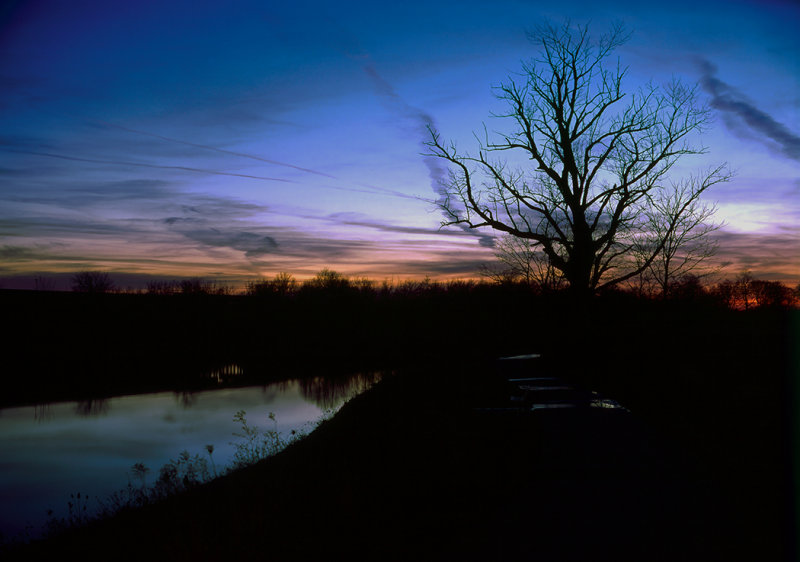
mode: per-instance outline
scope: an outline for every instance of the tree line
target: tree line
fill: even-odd
[[[428,296],[509,289],[526,292],[539,296],[556,295],[569,296],[568,284],[542,262],[527,260],[519,253],[516,267],[483,268],[482,278],[445,281],[438,281],[430,279],[394,281],[387,280],[377,281],[362,277],[352,277],[325,267],[310,279],[300,280],[289,272],[280,272],[274,276],[250,280],[242,290],[218,281],[196,277],[188,279],[148,282],[144,290],[120,290],[109,273],[98,271],[82,271],[73,276],[72,291],[83,293],[138,293],[150,295],[223,296],[239,295],[259,298],[274,298],[316,294],[333,297],[358,294],[376,296],[424,295]],[[606,290],[606,294],[628,295],[635,298],[703,302],[744,310],[760,308],[790,308],[800,306],[800,283],[793,287],[780,282],[756,278],[746,270],[733,278],[711,283],[699,275],[688,273],[671,281],[669,291],[665,292],[661,286],[644,278],[636,278],[625,285]],[[509,263],[500,261],[501,266]]]

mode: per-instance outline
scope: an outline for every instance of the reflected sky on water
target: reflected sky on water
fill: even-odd
[[[96,500],[125,487],[129,481],[139,484],[131,470],[132,464],[140,462],[150,468],[149,483],[155,482],[160,467],[184,450],[208,458],[205,445],[214,445],[213,460],[218,470],[227,465],[234,455],[234,432],[240,430],[232,416],[239,410],[246,410],[249,425],[265,429],[275,429],[275,423],[267,417],[274,412],[278,430],[287,434],[292,430],[311,430],[326,410],[333,410],[377,380],[377,375],[331,378],[321,377],[281,382],[265,386],[223,389],[193,393],[160,393],[129,396],[100,400],[0,409],[0,530],[7,537],[12,537],[29,525],[34,536],[40,531],[50,508],[58,516],[66,516],[71,493],[90,496],[89,510],[96,506]]]

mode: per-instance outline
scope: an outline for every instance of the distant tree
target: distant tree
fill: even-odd
[[[754,279],[752,275],[749,271],[743,271],[734,281],[734,286],[735,306],[743,308],[746,310],[757,305],[752,285]]]
[[[429,296],[443,294],[446,288],[440,282],[432,280],[428,275],[420,281],[412,280],[406,280],[401,282],[394,286],[392,291],[394,295],[411,296]]]
[[[668,297],[674,284],[682,281],[689,275],[696,279],[715,270],[708,266],[708,260],[716,254],[719,245],[711,235],[722,226],[711,221],[716,210],[715,206],[702,203],[699,198],[700,193],[693,189],[698,179],[690,179],[673,185],[671,190],[657,192],[645,214],[647,224],[645,233],[637,239],[633,251],[637,266],[649,262],[649,266],[638,275],[645,278],[642,284],[646,284],[651,280],[663,297]],[[654,251],[660,245],[661,251]]]
[[[707,289],[699,276],[688,273],[670,283],[670,291],[666,296],[673,299],[683,301],[696,301],[707,298],[709,294]]]
[[[553,267],[540,247],[535,242],[507,234],[495,239],[495,256],[499,263],[499,268],[485,267],[480,271],[482,275],[500,283],[515,282],[522,282],[546,291],[562,289],[566,282],[560,271]]]
[[[181,290],[180,282],[176,281],[149,281],[146,285],[146,290],[147,294],[158,295],[170,295],[179,293]]]
[[[334,290],[340,290],[350,288],[351,284],[349,279],[344,275],[328,268],[324,268],[315,275],[315,276],[304,283],[304,287],[315,289]]]
[[[76,292],[89,293],[107,293],[115,290],[115,285],[108,273],[100,271],[85,271],[76,273],[72,277],[72,290]]]
[[[747,270],[742,272],[733,280],[727,279],[717,284],[713,289],[713,294],[724,304],[732,308],[747,310],[756,306],[755,296],[753,292],[752,284],[754,280],[752,274]]]
[[[352,287],[363,293],[376,293],[376,282],[366,277],[357,277],[350,280],[350,283]]]
[[[200,278],[193,278],[189,279],[185,279],[179,282],[180,292],[185,295],[193,295],[208,294],[208,285],[206,281]]]
[[[273,278],[248,283],[245,290],[246,294],[255,296],[278,295],[284,296],[293,293],[297,287],[297,281],[292,275],[286,272],[280,272]]]
[[[691,144],[689,136],[706,128],[710,115],[708,107],[698,102],[695,88],[674,80],[662,88],[651,84],[632,94],[626,94],[622,84],[627,71],[609,57],[629,37],[619,25],[595,41],[589,36],[587,27],[567,25],[544,27],[530,37],[540,47],[539,57],[523,65],[520,80],[511,79],[497,88],[497,97],[507,105],[507,111],[499,115],[513,123],[511,132],[498,132],[492,141],[485,130],[476,156],[459,150],[454,143],[443,143],[439,132],[430,126],[429,153],[450,163],[449,179],[444,182],[439,204],[446,216],[443,225],[457,225],[468,228],[490,228],[533,243],[568,283],[573,292],[584,296],[625,281],[650,268],[677,234],[692,205],[710,187],[731,177],[725,166],[715,167],[681,182],[668,181],[675,164],[683,156],[705,153],[705,147]],[[647,246],[647,252],[634,256],[643,238],[652,237],[651,218],[657,214],[663,235]],[[493,156],[498,153],[519,154],[532,164],[529,169],[519,168]],[[658,202],[672,201],[673,214],[664,213]]]
[[[753,280],[750,285],[751,291],[755,306],[763,308],[788,308],[794,305],[795,300],[791,288],[778,281]]]
[[[736,284],[732,281],[727,279],[718,283],[710,289],[710,294],[721,304],[733,308],[738,308],[737,303],[737,293]]]
[[[51,291],[55,290],[55,283],[54,279],[44,276],[38,275],[34,277],[34,289],[38,291]]]
[[[718,284],[713,290],[713,294],[721,301],[733,308],[748,310],[754,308],[786,308],[795,306],[798,301],[791,288],[778,281],[770,281],[755,279],[749,271],[744,271],[733,280],[726,280]]]
[[[274,291],[279,294],[284,295],[294,292],[297,287],[297,281],[292,275],[286,272],[280,272],[272,279],[271,284]]]
[[[499,285],[510,285],[521,282],[520,279],[511,269],[493,265],[486,265],[484,264],[479,267],[478,274]]]
[[[179,282],[180,293],[186,295],[227,295],[231,293],[230,287],[226,285],[213,281],[206,280],[202,278],[197,277],[195,278],[185,279]]]

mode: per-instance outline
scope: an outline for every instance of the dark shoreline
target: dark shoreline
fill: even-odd
[[[560,301],[521,300],[517,309],[502,308],[505,296],[468,317],[459,312],[469,299],[453,296],[452,301],[371,303],[363,306],[289,304],[272,307],[271,319],[308,328],[302,332],[263,330],[258,321],[267,306],[251,300],[194,301],[195,318],[204,318],[191,337],[176,340],[181,353],[220,342],[221,347],[206,350],[208,357],[246,350],[260,340],[273,343],[244,353],[252,365],[266,364],[270,357],[309,358],[307,373],[318,373],[343,358],[348,366],[400,359],[397,376],[356,399],[310,437],[274,458],[148,509],[130,513],[16,552],[23,560],[68,553],[84,559],[156,557],[199,560],[228,559],[239,555],[288,559],[513,559],[532,555],[544,560],[789,560],[796,550],[795,462],[799,311],[765,310],[739,312],[683,303],[662,304],[606,299],[577,315]],[[631,410],[631,423],[601,415],[578,421],[549,416],[520,419],[476,417],[473,409],[502,398],[492,372],[492,357],[534,351],[543,352],[560,375],[616,399]],[[145,296],[107,295],[108,299],[65,298],[44,311],[76,309],[74,303],[96,307],[88,325],[102,317],[118,328],[121,314],[142,313]],[[197,335],[230,305],[247,322],[218,338]],[[189,301],[163,300],[151,308],[167,319]],[[587,330],[581,348],[564,335]],[[392,310],[396,322],[370,323]],[[31,379],[17,388],[35,388],[44,379]],[[270,340],[264,333],[292,335]]]
[[[643,404],[626,404],[634,413],[594,410],[577,415],[567,411],[539,412],[533,415],[487,415],[475,412],[475,405],[499,405],[504,399],[504,386],[491,375],[492,364],[449,364],[455,369],[442,376],[443,364],[403,371],[356,398],[310,436],[275,457],[184,494],[10,553],[11,560],[70,555],[89,560],[158,558],[185,560],[221,560],[244,556],[285,560],[331,559],[386,560],[513,560],[530,557],[542,560],[626,560],[670,561],[789,560],[792,527],[781,516],[786,485],[772,471],[780,471],[780,457],[763,456],[756,462],[740,453],[770,452],[773,443],[754,443],[753,438],[766,438],[764,426],[737,438],[739,450],[729,451],[730,442],[702,455],[693,449],[688,435],[670,434],[636,413]],[[740,459],[738,467],[727,466],[728,454]],[[422,383],[428,392],[417,392]]]
[[[602,357],[610,348],[617,353],[651,351],[672,362],[691,361],[694,352],[684,344],[700,338],[723,350],[734,337],[744,346],[760,329],[769,337],[797,337],[797,311],[775,310],[732,311],[709,300],[647,301],[623,294],[611,294],[577,307],[565,294],[541,295],[524,286],[462,285],[383,293],[373,289],[318,290],[286,295],[201,295],[97,294],[0,290],[0,306],[8,333],[2,340],[6,369],[0,407],[56,401],[96,399],[125,394],[162,391],[190,391],[219,387],[214,373],[235,365],[241,376],[225,378],[224,384],[260,384],[313,375],[410,366],[450,356],[474,361],[538,349],[553,356],[571,357],[564,366],[589,376],[598,370],[592,355]]]
[[[9,368],[0,400],[0,407],[53,401],[94,399],[141,392],[200,390],[219,386],[213,373],[227,366],[236,365],[242,376],[228,378],[227,384],[260,384],[293,378],[409,365],[454,352],[483,357],[512,352],[527,345],[523,332],[525,314],[543,300],[527,291],[477,291],[467,286],[461,290],[392,294],[356,290],[312,291],[284,296],[101,294],[0,290],[0,308],[10,333],[3,340],[4,358]],[[511,320],[502,334],[482,331],[478,324],[489,324],[494,311],[515,307],[524,315]],[[470,315],[470,334],[461,334],[460,319]],[[470,311],[475,303],[480,305],[477,313]]]

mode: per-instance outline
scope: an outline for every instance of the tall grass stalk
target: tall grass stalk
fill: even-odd
[[[240,425],[239,430],[232,434],[239,439],[230,443],[236,448],[232,461],[218,472],[213,459],[214,445],[209,444],[204,447],[211,463],[211,472],[205,458],[183,451],[177,457],[164,464],[158,471],[158,476],[154,484],[148,485],[147,476],[151,471],[144,463],[138,462],[132,465],[127,487],[110,494],[103,499],[95,498],[98,506],[93,510],[89,511],[89,496],[80,493],[71,495],[68,504],[68,514],[64,517],[55,517],[53,510],[48,510],[48,519],[42,530],[45,538],[54,536],[72,528],[82,526],[93,520],[110,517],[124,510],[139,508],[198,486],[211,480],[275,455],[292,443],[306,436],[308,431],[291,430],[286,437],[279,432],[275,414],[271,412],[267,415],[271,428],[263,429],[248,423],[245,410],[238,410],[232,419]],[[331,415],[332,411],[327,411],[313,426],[319,425]],[[27,532],[25,537],[20,537],[20,542],[27,542],[31,535]]]

